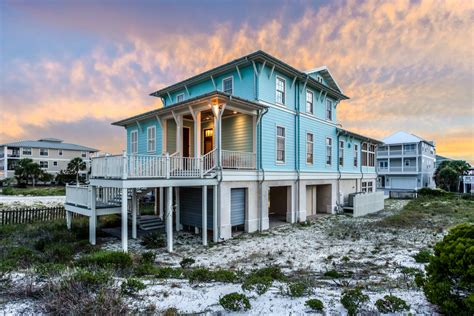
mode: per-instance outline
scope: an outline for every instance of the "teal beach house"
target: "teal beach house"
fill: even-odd
[[[95,243],[96,216],[114,213],[122,214],[122,247],[127,250],[128,227],[131,221],[132,238],[136,238],[142,220],[137,211],[137,192],[153,192],[157,221],[163,221],[167,237],[168,250],[173,252],[173,236],[176,231],[185,230],[201,234],[203,243],[207,244],[208,238],[216,242],[230,238],[238,231],[252,232],[265,230],[280,222],[300,222],[319,214],[336,213],[348,204],[353,192],[374,192],[377,175],[375,169],[375,149],[379,141],[344,129],[337,121],[337,110],[348,98],[325,66],[302,72],[263,51],[257,51],[152,93],[151,96],[162,99],[163,107],[112,123],[127,130],[126,150],[122,154],[92,157],[90,185],[81,187],[67,187],[67,205],[69,226],[74,211],[90,217],[91,242]]]

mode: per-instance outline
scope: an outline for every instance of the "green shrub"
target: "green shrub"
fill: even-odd
[[[166,246],[166,240],[162,232],[154,232],[144,235],[142,238],[141,244],[147,248],[149,249],[153,249],[162,248]]]
[[[300,297],[311,294],[311,289],[308,285],[307,283],[301,282],[294,282],[296,283],[291,283],[288,287],[288,294],[292,297]]]
[[[326,271],[324,274],[324,276],[332,278],[339,278],[343,277],[343,274],[339,273],[338,271],[333,269],[333,270]]]
[[[234,292],[223,296],[219,300],[220,305],[226,310],[229,311],[245,311],[250,309],[251,307],[249,300],[244,294],[242,294]]]
[[[51,243],[53,244],[46,245],[44,249],[45,254],[47,258],[53,262],[60,263],[64,263],[72,260],[75,253],[75,249],[74,249],[72,244],[68,243]]]
[[[269,276],[258,276],[254,274],[251,274],[246,278],[242,284],[242,289],[246,291],[254,291],[258,293],[260,295],[264,294],[271,286],[273,282],[273,279]]]
[[[172,278],[176,279],[184,277],[184,273],[183,269],[179,268],[163,267],[156,267],[153,269],[153,273],[156,278],[164,278],[162,279]]]
[[[415,255],[413,257],[417,263],[428,263],[432,254],[430,250],[426,249],[422,249]]]
[[[145,284],[141,281],[137,279],[133,278],[128,278],[128,279],[121,283],[121,289],[122,293],[129,295],[133,295],[146,288]]]
[[[93,272],[84,270],[80,270],[72,275],[69,282],[78,283],[82,284],[85,287],[91,289],[97,289],[109,285],[112,279],[110,273],[104,272]]]
[[[271,278],[273,280],[277,280],[282,281],[286,280],[286,276],[282,273],[280,268],[276,266],[271,266],[269,267],[263,268],[256,270],[251,273],[255,275],[256,276],[263,277],[267,276]]]
[[[448,192],[441,189],[422,188],[417,191],[417,194],[420,196],[436,197],[440,197],[451,196],[452,194]]]
[[[399,312],[408,311],[411,307],[402,299],[392,295],[387,295],[382,299],[378,299],[375,304],[376,307],[380,313],[395,313]]]
[[[343,291],[341,299],[341,304],[347,309],[348,313],[348,315],[353,316],[355,316],[360,310],[364,303],[368,302],[370,297],[364,294],[363,295],[361,288],[354,288],[356,289],[351,289]]]
[[[129,254],[119,251],[97,251],[97,252],[81,257],[77,262],[79,266],[84,267],[91,267],[108,268],[121,269],[130,268],[133,263],[132,259]]]
[[[429,263],[426,267],[426,278],[423,287],[425,295],[430,302],[439,306],[442,312],[449,315],[474,314],[474,297],[473,293],[474,275],[474,224],[460,224],[454,228],[445,236],[443,240],[437,243],[434,248],[434,256],[431,257]]]
[[[156,256],[156,253],[149,251],[144,253],[141,256],[141,263],[146,264],[154,264]]]
[[[65,264],[57,263],[46,262],[38,265],[35,268],[35,272],[39,275],[45,277],[59,276],[66,268]]]
[[[195,263],[195,260],[191,258],[183,258],[180,263],[181,267],[184,269],[188,268],[193,264]]]
[[[321,312],[324,310],[324,305],[322,301],[318,299],[310,299],[305,302],[305,305],[314,311]]]
[[[211,281],[231,283],[236,281],[237,277],[235,273],[231,271],[225,270],[220,270],[212,271],[208,269],[203,268],[199,268],[190,271],[186,274],[188,278],[191,283],[200,282],[207,282]]]
[[[32,250],[25,246],[19,246],[17,247],[13,247],[5,249],[5,254],[1,261],[5,261],[5,266],[9,266],[11,262],[17,268],[28,268],[39,262],[41,260],[36,253],[35,254]]]

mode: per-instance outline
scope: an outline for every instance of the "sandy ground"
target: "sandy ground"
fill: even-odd
[[[65,196],[14,196],[0,195],[0,208],[18,208],[35,206],[36,207],[52,207],[57,206],[64,205],[65,201]]]

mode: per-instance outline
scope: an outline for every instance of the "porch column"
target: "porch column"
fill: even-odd
[[[167,196],[166,220],[165,218],[166,223],[167,245],[167,251],[171,253],[172,251],[173,253],[173,235],[172,237],[173,232],[172,221],[173,221],[172,206],[172,196],[173,188],[171,187],[166,187]]]
[[[219,224],[218,219],[218,204],[217,206],[218,200],[218,195],[217,193],[218,187],[219,186],[215,185],[213,187],[213,242],[217,243],[219,238],[218,231]]]
[[[196,112],[195,114],[194,127],[194,157],[200,157],[201,153],[201,112]]]
[[[4,166],[3,164],[4,172],[4,177],[7,178],[8,176],[8,147],[6,146],[4,146]]]
[[[158,190],[156,187],[154,190],[154,215],[158,215]]]
[[[164,195],[163,191],[164,189],[165,188],[161,187],[159,189],[159,217],[162,221],[163,220],[163,216],[164,202]]]
[[[207,246],[207,187],[206,185],[202,187],[202,242],[204,246]]]
[[[167,129],[168,123],[167,125],[167,120],[161,120],[163,121],[162,132],[162,154],[165,154],[167,151],[168,153],[167,138]]]
[[[179,191],[179,187],[175,187],[175,191],[176,207],[175,211],[176,215],[176,224],[175,222],[176,227],[177,228],[175,228],[177,232],[181,230],[180,215],[180,202],[179,197],[180,199]]]
[[[71,230],[72,222],[72,212],[70,211],[66,211],[66,217],[67,229],[70,230]]]
[[[176,118],[176,129],[177,127],[176,136],[176,153],[177,151],[180,155],[182,154],[183,140],[183,131],[182,133],[183,127],[183,117],[182,115],[178,115]]]
[[[89,193],[90,200],[90,204],[91,214],[89,218],[89,239],[91,244],[94,245],[96,244],[96,228],[97,222],[96,201],[96,187],[94,186],[90,186],[90,195]]]
[[[136,189],[133,189],[132,192],[132,202],[131,200],[132,206],[132,238],[135,239],[137,238],[137,196]]]
[[[124,252],[128,252],[128,224],[127,215],[128,217],[127,211],[128,205],[128,193],[126,188],[122,188],[121,201],[122,199],[121,208],[121,219],[122,223],[121,232],[122,248]]]

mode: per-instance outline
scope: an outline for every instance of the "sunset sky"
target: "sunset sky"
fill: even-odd
[[[53,137],[97,148],[107,152],[119,152],[124,148],[125,134],[122,128],[111,126],[110,122],[161,106],[159,99],[148,96],[151,92],[256,50],[261,49],[302,70],[327,65],[349,99],[338,106],[338,120],[345,128],[381,139],[399,130],[404,130],[436,142],[438,154],[474,162],[474,1],[340,1],[182,1],[177,4],[171,1],[0,1],[0,143],[17,140]]]

